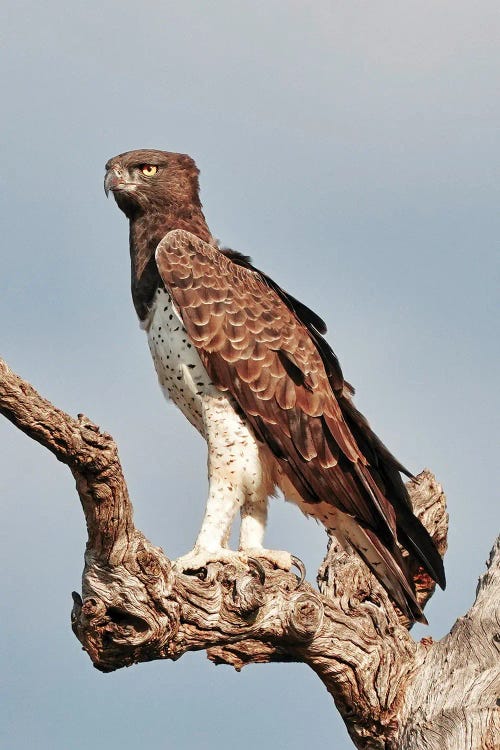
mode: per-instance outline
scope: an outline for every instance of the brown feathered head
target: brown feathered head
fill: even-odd
[[[110,159],[105,165],[106,173],[103,185],[107,196],[111,190],[118,205],[129,219],[134,219],[139,214],[160,209],[179,210],[186,206],[200,206],[199,195],[198,170],[194,161],[187,155],[151,149],[141,149],[123,153]]]

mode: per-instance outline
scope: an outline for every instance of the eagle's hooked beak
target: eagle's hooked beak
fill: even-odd
[[[114,168],[110,168],[107,172],[104,179],[104,190],[107,198],[109,196],[109,192],[117,189],[122,181],[121,178],[121,174],[117,173]]]

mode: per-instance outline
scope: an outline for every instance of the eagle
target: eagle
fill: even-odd
[[[414,514],[401,474],[412,476],[382,443],[353,403],[354,390],[344,379],[339,361],[325,338],[325,321],[252,264],[250,257],[221,247],[208,228],[200,203],[198,169],[189,155],[144,148],[120,154],[107,161],[104,186],[129,220],[132,298],[141,326],[145,330],[161,389],[206,440],[208,451],[208,498],[202,526],[193,549],[174,563],[180,572],[197,571],[211,562],[264,558],[288,571],[293,561],[289,553],[263,548],[269,498],[279,489],[286,499],[323,524],[347,549],[358,553],[409,620],[425,621],[400,547],[404,548],[443,589],[446,583],[442,560],[428,532]],[[231,525],[239,509],[241,520],[238,552],[228,549]]]

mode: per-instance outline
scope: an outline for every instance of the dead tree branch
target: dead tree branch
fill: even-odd
[[[134,525],[132,508],[114,440],[81,414],[75,419],[52,405],[0,360],[0,411],[17,427],[49,450],[72,471],[86,520],[88,532],[81,594],[73,593],[72,628],[97,669],[106,672],[135,663],[157,659],[177,659],[189,650],[206,650],[211,660],[241,669],[245,664],[278,661],[301,661],[312,667],[334,698],[357,748],[383,748],[387,750],[493,748],[498,729],[500,614],[500,544],[493,551],[488,571],[482,579],[475,605],[443,641],[414,643],[403,620],[384,591],[359,558],[340,549],[333,537],[318,577],[319,592],[290,573],[251,566],[211,565],[199,576],[178,575],[161,549],[152,545]],[[417,512],[444,554],[446,545],[447,519],[444,494],[429,470],[408,485]],[[422,607],[433,592],[433,582],[420,570],[413,571]],[[457,672],[462,676],[457,690],[443,690],[443,680],[453,680]],[[469,716],[464,716],[462,685],[467,685]]]

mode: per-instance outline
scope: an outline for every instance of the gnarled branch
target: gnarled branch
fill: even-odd
[[[386,593],[359,558],[340,548],[333,537],[318,577],[319,592],[290,573],[274,570],[266,563],[264,577],[259,565],[212,564],[200,577],[178,574],[160,549],[151,544],[134,525],[132,508],[114,440],[81,414],[75,419],[53,406],[0,361],[0,411],[19,428],[48,449],[72,470],[89,530],[81,594],[73,593],[72,628],[96,667],[105,672],[135,663],[156,659],[177,659],[188,650],[207,650],[210,660],[240,669],[246,664],[276,661],[304,661],[317,673],[335,700],[357,748],[438,748],[429,741],[429,714],[421,708],[432,693],[433,668],[439,663],[441,674],[450,669],[450,655],[455,655],[458,669],[459,653],[466,639],[472,644],[477,621],[486,633],[498,626],[498,612],[483,603],[499,592],[499,550],[493,556],[474,608],[441,644],[415,643]],[[444,494],[430,472],[426,471],[408,485],[416,511],[443,553],[446,546],[447,520]],[[479,703],[482,728],[493,736],[496,729],[495,707],[489,698],[498,680],[499,666],[489,662],[500,641],[490,639],[488,651],[472,646],[487,698]],[[420,569],[413,570],[422,607],[432,593],[434,584]],[[441,701],[441,720],[449,720],[449,701]],[[440,745],[452,749],[462,745]]]

